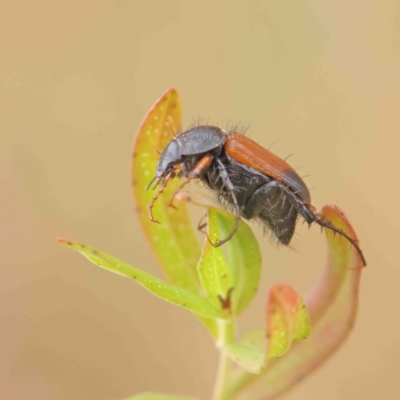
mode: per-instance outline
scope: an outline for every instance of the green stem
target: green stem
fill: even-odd
[[[218,340],[217,345],[219,348],[220,354],[219,363],[215,385],[214,389],[213,400],[227,400],[226,394],[226,390],[228,386],[229,382],[229,378],[231,370],[231,364],[230,360],[226,354],[224,350],[224,346],[229,343],[232,343],[234,338],[234,330],[235,324],[230,320],[218,320]]]
[[[256,378],[260,376],[261,375],[253,375],[246,372],[242,372],[242,374],[237,377],[236,378],[225,390],[225,394],[228,400],[229,399],[233,399],[249,385]]]

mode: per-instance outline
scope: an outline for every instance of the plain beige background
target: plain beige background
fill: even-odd
[[[128,280],[103,271],[56,243],[56,236],[85,241],[150,272],[162,276],[139,230],[131,198],[129,170],[131,148],[135,132],[147,110],[170,85],[178,89],[183,103],[184,126],[198,115],[220,125],[232,120],[251,124],[252,137],[266,147],[276,142],[272,150],[282,157],[294,153],[289,162],[306,174],[316,207],[332,202],[343,208],[357,230],[369,264],[363,274],[358,321],[348,341],[324,366],[287,396],[288,400],[394,400],[400,398],[400,256],[399,166],[400,124],[400,2],[395,0],[201,1],[44,1],[0,1],[0,244],[1,251],[0,310],[0,399],[116,400],[146,390],[195,395],[209,400],[218,358],[209,336],[189,313],[158,300]],[[241,326],[247,329],[264,327],[263,307],[267,287],[276,282],[288,282],[304,295],[324,265],[325,241],[318,228],[299,227],[295,252],[269,244],[255,225],[263,247],[264,266],[261,289],[249,310],[241,317]]]

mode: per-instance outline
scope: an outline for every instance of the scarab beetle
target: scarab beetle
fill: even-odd
[[[365,266],[366,261],[357,242],[322,216],[316,213],[311,201],[309,190],[297,172],[285,161],[241,133],[229,132],[216,126],[204,125],[192,128],[180,134],[170,141],[161,154],[155,175],[149,184],[147,190],[155,180],[154,188],[161,183],[161,187],[149,206],[149,216],[152,221],[157,222],[153,217],[152,209],[157,199],[172,178],[184,176],[186,178],[174,193],[169,203],[173,208],[173,200],[177,192],[194,179],[199,179],[216,194],[217,198],[236,215],[236,223],[231,233],[225,239],[213,244],[216,248],[232,238],[239,226],[240,217],[250,220],[258,219],[266,229],[273,232],[281,244],[289,245],[295,230],[296,223],[299,215],[309,224],[315,223],[339,234],[347,239],[356,249]]]

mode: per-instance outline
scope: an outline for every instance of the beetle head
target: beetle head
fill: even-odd
[[[180,150],[179,146],[176,140],[172,140],[166,147],[163,151],[161,155],[157,166],[156,173],[156,177],[159,178],[165,176],[174,169],[174,166],[181,161],[181,157]]]
[[[180,163],[182,158],[180,153],[180,149],[178,144],[176,140],[172,140],[166,147],[161,154],[160,158],[157,165],[156,173],[154,177],[150,182],[147,188],[147,190],[156,179],[156,183],[153,189],[171,172],[176,168],[176,164]]]

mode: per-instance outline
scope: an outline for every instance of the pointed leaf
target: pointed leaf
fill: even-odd
[[[278,398],[298,383],[325,361],[336,351],[347,337],[353,326],[357,312],[359,286],[362,268],[362,263],[355,249],[345,240],[337,234],[327,231],[327,239],[329,248],[328,263],[319,280],[312,290],[306,301],[313,327],[312,332],[308,340],[296,343],[286,355],[272,360],[261,374],[255,376],[244,372],[232,385],[229,391],[230,395],[236,394],[251,383],[251,389],[242,393],[235,398],[244,400],[248,398],[265,400]],[[325,206],[321,213],[337,227],[349,234],[353,239],[357,240],[356,234],[348,221],[341,211],[335,206]]]
[[[230,301],[230,311],[234,314],[239,314],[248,306],[257,291],[261,273],[261,256],[259,246],[250,227],[241,219],[238,229],[231,240],[219,247],[212,246],[209,241],[205,240],[201,259],[198,265],[198,269],[203,288],[215,306],[221,306],[221,301]],[[178,200],[190,202],[208,209],[208,220],[207,225],[209,238],[214,243],[228,236],[231,232],[235,223],[235,216],[223,210],[221,205],[209,197],[197,194],[189,194],[181,192],[177,196]]]
[[[125,400],[195,400],[197,399],[193,397],[179,396],[165,394],[151,393],[143,393],[141,394],[135,395],[131,397],[124,399]]]
[[[148,207],[156,193],[152,190],[146,190],[149,183],[155,175],[159,154],[178,131],[181,124],[181,108],[179,96],[176,90],[171,88],[158,100],[145,118],[137,134],[133,148],[132,167],[132,185],[133,195],[136,202],[136,208],[140,222],[151,248],[169,281],[183,288],[200,291],[200,284],[196,269],[197,262],[200,257],[200,248],[192,229],[186,204],[181,204],[178,211],[168,206],[171,195],[178,186],[179,179],[171,180],[164,192],[156,202],[153,210],[156,218],[160,224],[149,221]]]
[[[86,245],[60,238],[58,241],[62,244],[77,251],[95,264],[103,268],[120,275],[134,279],[139,284],[158,297],[163,299],[171,303],[185,308],[194,313],[207,318],[228,318],[227,313],[222,311],[222,309],[214,307],[209,301],[190,291],[171,284],[151,275],[91,246]]]
[[[179,96],[175,89],[170,88],[156,103],[145,118],[136,136],[133,148],[132,161],[132,190],[136,205],[137,214],[147,240],[152,250],[169,281],[181,287],[201,294],[201,286],[197,271],[197,263],[200,256],[200,247],[192,229],[186,204],[181,204],[178,211],[168,206],[170,198],[179,184],[178,180],[172,180],[157,201],[153,209],[156,218],[162,223],[158,224],[149,220],[148,207],[156,193],[151,190],[146,190],[147,186],[155,173],[159,154],[181,127],[181,106]],[[206,318],[203,323],[214,337],[218,336],[215,322]]]

